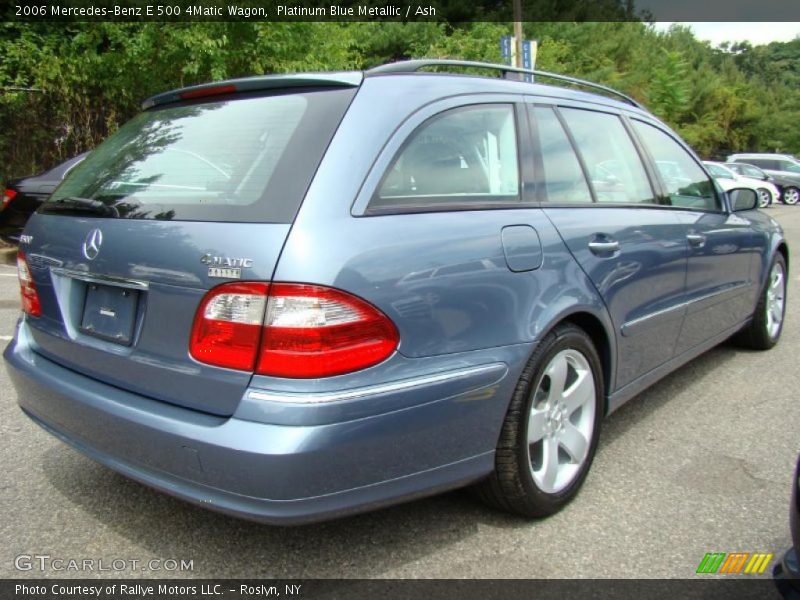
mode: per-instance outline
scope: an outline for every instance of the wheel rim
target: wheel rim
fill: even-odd
[[[785,296],[785,272],[782,264],[776,262],[771,269],[767,293],[766,309],[767,325],[767,331],[771,339],[775,339],[779,334],[784,316]]]
[[[596,393],[593,373],[586,357],[576,349],[566,349],[555,355],[544,370],[534,392],[527,426],[528,446],[528,458],[532,476],[537,486],[546,493],[555,493],[564,489],[578,477],[587,459],[594,432]]]
[[[766,207],[770,204],[771,196],[768,190],[762,188],[758,189],[759,201],[759,206],[762,208]]]
[[[784,203],[792,205],[796,204],[800,198],[800,192],[795,188],[787,188],[784,192]]]

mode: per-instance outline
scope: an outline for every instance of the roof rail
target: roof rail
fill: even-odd
[[[450,67],[469,67],[500,70],[505,78],[510,73],[529,74],[603,91],[618,97],[638,108],[645,109],[641,104],[629,96],[610,87],[584,80],[550,72],[513,67],[506,65],[473,61],[445,59],[416,59],[385,64],[366,71],[367,75],[378,74],[413,73],[425,68],[441,66]]]

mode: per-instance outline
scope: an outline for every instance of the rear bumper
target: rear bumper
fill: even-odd
[[[121,390],[64,368],[32,351],[24,322],[4,355],[22,410],[46,430],[97,461],[129,477],[170,494],[208,508],[257,521],[288,524],[315,521],[369,509],[460,486],[485,476],[494,468],[494,447],[516,377],[494,350],[493,361],[475,370],[474,378],[461,376],[454,396],[438,390],[435,401],[425,389],[414,390],[425,403],[337,422],[307,425],[285,424],[294,409],[290,402],[279,415],[282,425],[237,417],[218,417],[170,405]],[[360,396],[349,404],[370,405],[370,396]],[[516,348],[509,355],[522,357],[528,350]],[[304,422],[310,408],[303,406]]]

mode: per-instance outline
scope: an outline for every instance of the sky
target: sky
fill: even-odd
[[[773,41],[791,41],[800,34],[800,23],[796,22],[685,22],[680,24],[691,27],[697,39],[710,41],[713,47],[725,41],[737,42],[746,40],[755,45],[767,44]],[[660,22],[655,24],[657,30],[662,30],[668,29],[672,22]]]

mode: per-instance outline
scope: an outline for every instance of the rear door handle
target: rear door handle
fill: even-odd
[[[699,234],[688,234],[687,239],[692,246],[700,248],[703,247],[707,239],[706,236]]]
[[[591,241],[588,245],[589,249],[596,255],[606,255],[614,253],[620,249],[620,245],[618,241]]]

